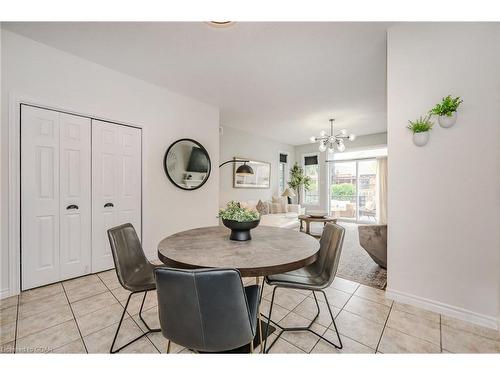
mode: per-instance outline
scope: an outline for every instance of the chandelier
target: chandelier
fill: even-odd
[[[340,152],[344,152],[345,148],[344,140],[354,141],[356,137],[354,134],[347,135],[347,131],[343,128],[338,134],[334,134],[334,124],[335,119],[330,119],[330,135],[328,135],[323,129],[320,133],[319,137],[312,136],[310,139],[311,143],[319,142],[319,151],[322,152],[326,151],[328,148],[328,151],[333,153],[335,148]]]

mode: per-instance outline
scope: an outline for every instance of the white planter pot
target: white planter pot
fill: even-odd
[[[440,116],[438,117],[438,121],[439,125],[443,128],[448,128],[452,126],[456,123],[457,116],[457,112],[452,112],[454,113],[450,116]]]
[[[428,131],[426,132],[414,133],[413,136],[413,143],[417,146],[421,147],[427,144],[429,140],[430,135]]]

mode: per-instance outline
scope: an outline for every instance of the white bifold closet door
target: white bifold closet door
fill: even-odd
[[[87,118],[29,106],[22,105],[21,110],[21,245],[22,289],[27,289],[82,275],[90,272],[91,260],[91,173],[90,154],[91,120]]]
[[[107,230],[115,226],[127,223],[132,223],[140,239],[141,236],[141,130],[136,128],[124,126],[97,120],[92,120],[92,248],[92,272],[97,272],[113,268],[114,264],[110,248]]]

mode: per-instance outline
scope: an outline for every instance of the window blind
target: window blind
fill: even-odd
[[[312,156],[305,156],[304,159],[304,163],[306,166],[311,165],[317,165],[318,163],[318,156],[316,155]]]

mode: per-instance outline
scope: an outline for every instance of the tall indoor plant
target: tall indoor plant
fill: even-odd
[[[296,162],[290,170],[290,180],[288,183],[289,187],[296,191],[297,195],[298,203],[301,204],[301,194],[302,186],[306,190],[310,190],[311,178],[305,175],[302,167],[299,166]]]

